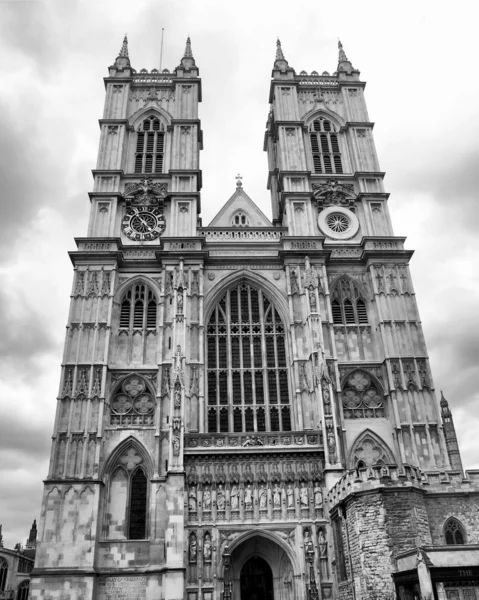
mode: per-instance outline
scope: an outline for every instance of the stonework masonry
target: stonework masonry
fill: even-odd
[[[331,598],[346,600],[470,600],[479,598],[478,472],[463,472],[451,410],[444,396],[439,407],[408,262],[412,255],[403,238],[394,236],[364,92],[365,84],[340,45],[336,72],[296,72],[287,61],[278,40],[270,87],[270,106],[264,138],[272,218],[264,214],[246,192],[240,175],[231,196],[207,226],[201,222],[201,81],[189,38],[179,65],[173,70],[133,70],[126,39],[105,80],[106,95],[87,231],[70,254],[74,270],[49,469],[46,477],[30,596],[34,600],[321,600]]]

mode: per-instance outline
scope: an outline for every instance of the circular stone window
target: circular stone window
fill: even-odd
[[[357,217],[349,210],[335,206],[322,210],[318,216],[318,225],[323,234],[332,239],[343,240],[351,238],[356,234],[359,228],[359,223]]]

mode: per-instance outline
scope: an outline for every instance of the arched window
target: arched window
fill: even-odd
[[[286,358],[285,329],[277,310],[264,293],[248,284],[240,284],[226,292],[213,310],[207,326],[207,364],[208,432],[237,432],[290,431],[292,427]]]
[[[17,597],[16,595],[17,600],[27,600],[29,595],[29,580],[25,580],[20,583],[20,584],[17,589]]]
[[[5,590],[7,580],[8,570],[8,566],[7,562],[4,558],[0,557],[0,592],[6,591]]]
[[[368,319],[365,302],[357,285],[348,277],[343,277],[335,284],[331,292],[332,303],[331,301],[333,324],[351,324],[368,325]]]
[[[249,226],[249,220],[247,215],[242,211],[237,211],[234,215],[232,219],[232,226],[237,227],[245,227]]]
[[[154,397],[148,388],[146,382],[140,377],[132,375],[124,379],[120,386],[113,395],[110,404],[111,408],[110,421],[112,425],[116,425],[122,427],[128,427],[142,425],[153,425],[155,405]]]
[[[135,540],[147,538],[148,506],[148,495],[149,491],[147,459],[136,445],[136,443],[124,445],[116,455],[108,470],[112,474],[107,485],[107,494],[105,510],[105,516],[106,520],[104,530],[107,539],[128,539]]]
[[[155,296],[151,290],[144,284],[138,283],[132,287],[125,293],[121,302],[120,319],[120,330],[136,330],[155,329],[157,324],[157,304]]]
[[[310,138],[313,162],[314,173],[323,174],[342,174],[343,170],[337,130],[334,124],[322,116],[313,122],[310,127]]]
[[[360,370],[356,370],[348,375],[346,379],[343,383],[342,398],[344,417],[349,419],[360,418],[380,418],[385,416],[384,398],[383,394],[370,375]]]
[[[447,545],[460,545],[465,544],[465,536],[463,528],[457,519],[452,517],[448,519],[444,527],[444,532],[445,540]]]
[[[137,140],[135,156],[135,173],[162,173],[163,169],[165,136],[164,126],[156,116],[150,116],[142,122],[137,133]]]

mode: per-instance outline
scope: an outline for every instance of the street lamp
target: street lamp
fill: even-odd
[[[226,546],[223,555],[223,560],[225,572],[224,577],[224,589],[223,600],[231,600],[231,589],[232,585],[229,579],[228,572],[230,564],[231,559],[231,555],[228,551],[228,546]]]
[[[314,550],[312,544],[307,547],[306,553],[306,557],[310,567],[310,580],[308,594],[308,600],[319,600],[318,588],[317,588],[314,571]]]

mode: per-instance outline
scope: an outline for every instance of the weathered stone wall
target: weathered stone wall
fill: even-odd
[[[444,530],[444,525],[450,517],[456,518],[462,525],[465,531],[466,537],[465,542],[469,544],[479,544],[479,498],[477,494],[469,495],[463,493],[455,496],[448,494],[441,498],[440,496],[434,495],[426,499],[426,505],[431,535],[433,544],[441,545],[445,545]]]

